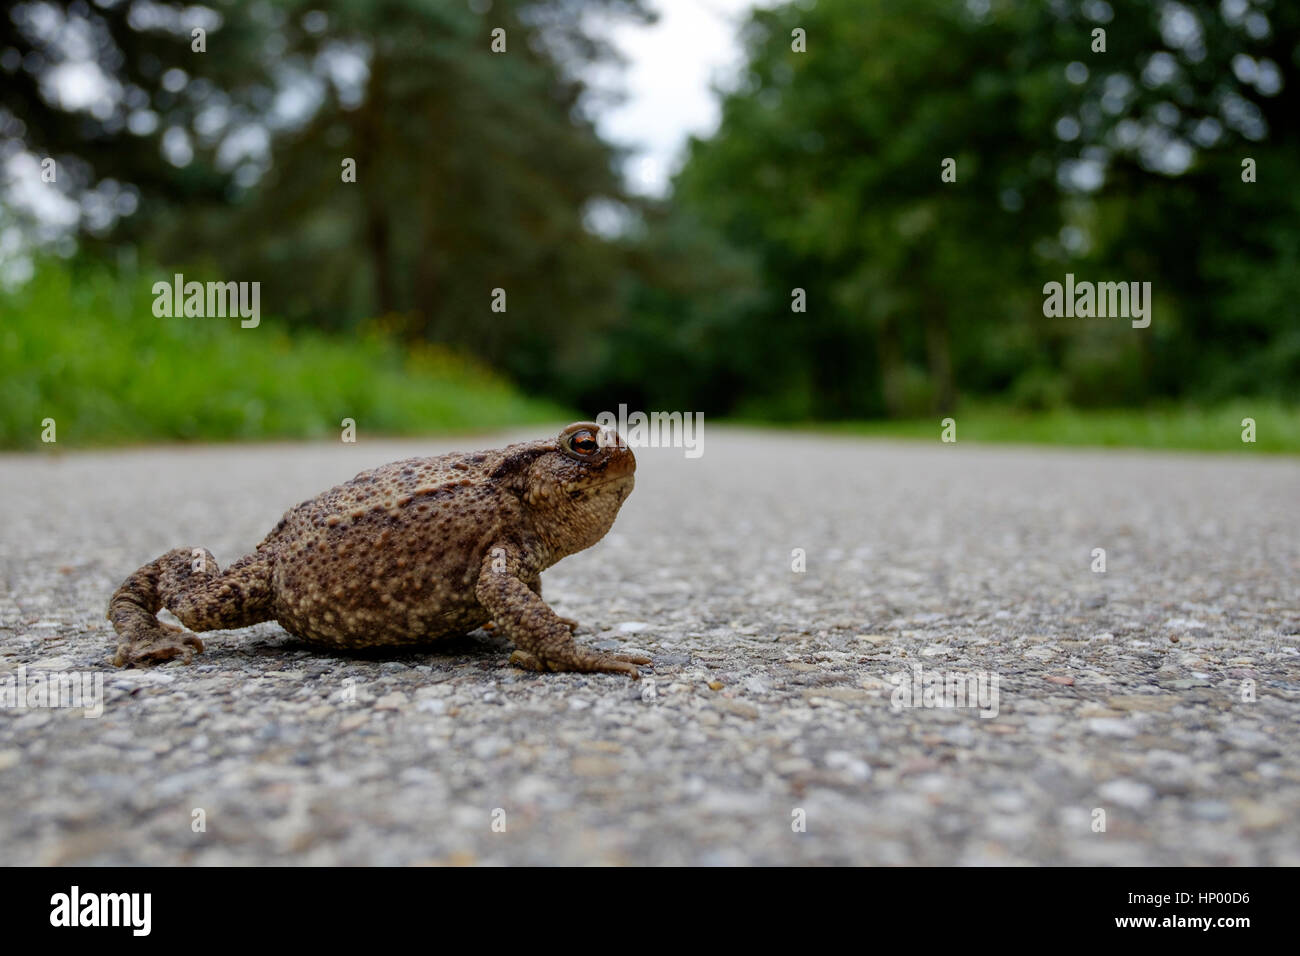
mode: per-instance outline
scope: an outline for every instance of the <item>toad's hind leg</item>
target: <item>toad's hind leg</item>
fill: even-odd
[[[240,559],[222,574],[214,557],[205,549],[174,549],[136,571],[122,583],[110,601],[108,615],[119,637],[114,663],[118,666],[153,664],[180,656],[187,663],[195,652],[203,652],[204,644],[196,635],[157,620],[156,613],[165,607],[193,631],[239,628],[270,619],[273,615],[270,566],[265,556],[258,552]]]

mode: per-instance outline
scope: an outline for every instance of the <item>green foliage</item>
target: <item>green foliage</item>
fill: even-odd
[[[0,21],[0,64],[0,153],[15,145],[58,158],[68,193],[111,181],[139,194],[140,209],[109,234],[84,221],[81,240],[95,254],[127,243],[144,263],[192,264],[191,278],[263,282],[263,305],[290,327],[342,334],[391,367],[380,334],[412,354],[431,344],[474,356],[532,392],[586,408],[680,408],[763,420],[916,419],[991,400],[1043,416],[1187,402],[1226,408],[1235,399],[1300,402],[1300,4],[1146,0],[803,0],[755,9],[743,30],[744,68],[724,92],[718,132],[692,144],[669,201],[636,203],[621,194],[616,151],[595,135],[581,73],[611,58],[590,23],[647,16],[641,0],[497,0],[490,6],[417,0],[284,0],[222,3],[206,56],[189,53],[188,32],[132,22],[133,5],[66,1],[41,6],[91,23],[97,61],[125,92],[107,115],[64,112],[39,94],[39,80],[59,51],[20,26],[33,4]],[[234,416],[227,433],[257,435],[287,409],[297,429],[320,401],[370,402],[373,415],[405,415],[382,407],[379,383],[322,386],[307,371],[315,336],[296,336],[302,380],[273,407],[249,404],[226,365],[136,369],[142,396],[185,396],[166,434],[202,434],[219,427],[193,410]],[[1042,286],[1069,273],[1085,281],[1150,282],[1155,299],[1150,329],[1132,329],[1124,319],[1045,319]],[[39,370],[85,365],[81,326],[43,333],[22,356]],[[591,211],[607,201],[625,205],[635,228],[616,238],[589,229]],[[194,157],[179,168],[158,153],[168,131],[188,133]],[[230,134],[262,130],[266,151],[222,157]],[[286,90],[313,91],[314,107],[288,119],[274,105]],[[107,327],[93,347],[118,355],[150,354],[150,342],[113,345]],[[4,385],[31,406],[36,370]],[[158,117],[152,132],[132,131],[136,111]],[[490,50],[495,27],[506,30],[507,54]],[[505,290],[507,311],[491,311],[493,289]],[[1245,157],[1258,168],[1257,183],[1241,181]],[[342,160],[356,160],[356,182],[343,182]],[[1106,52],[1092,50],[1095,28],[1106,29]],[[807,52],[791,49],[796,27],[807,36]],[[214,340],[203,354],[219,362],[226,347]],[[806,296],[807,312],[791,311],[794,289]],[[957,181],[940,175],[951,158]]]
[[[620,266],[609,245],[584,227],[592,203],[621,197],[614,150],[595,135],[579,74],[611,53],[586,31],[588,17],[645,19],[639,0],[501,0],[481,5],[410,0],[289,0],[220,3],[220,22],[207,33],[207,54],[191,54],[187,16],[170,5],[184,29],[150,25],[133,3],[93,6],[71,0],[48,6],[91,23],[99,67],[133,93],[107,116],[70,116],[40,98],[37,79],[25,66],[0,88],[0,106],[21,121],[29,150],[59,157],[69,192],[106,180],[129,183],[140,193],[138,213],[120,222],[110,241],[137,244],[142,262],[203,263],[206,279],[262,282],[264,303],[289,323],[344,330],[373,315],[400,314],[403,337],[464,347],[529,387],[554,386],[586,361],[587,343],[615,311]],[[57,43],[28,35],[7,17],[0,17],[0,51],[11,45],[35,65],[58,62]],[[179,169],[159,156],[168,134],[187,134],[193,156]],[[127,123],[135,109],[158,117],[155,130],[137,136]],[[506,291],[506,311],[491,310],[495,288]],[[504,30],[505,52],[491,49],[496,29]],[[344,160],[355,161],[355,181],[344,181]],[[298,112],[276,111],[285,102],[307,107]],[[182,70],[183,85],[165,82]]]
[[[698,230],[699,239],[756,265],[731,310],[708,315],[713,362],[682,366],[672,392],[709,411],[778,419],[900,417],[951,410],[959,396],[1000,396],[1027,409],[1120,407],[1178,398],[1219,402],[1240,394],[1300,399],[1300,97],[1300,7],[1271,4],[1264,36],[1212,0],[1177,5],[1134,1],[970,4],[957,0],[820,0],[756,10],[745,31],[747,66],[724,102],[717,135],[693,143],[667,218],[650,229]],[[1137,331],[1122,319],[1046,319],[1041,288],[1071,272],[1081,280],[1151,282],[1156,302],[1151,328]],[[642,275],[623,324],[633,329],[654,328],[670,304],[675,325],[689,327],[704,321],[697,301],[709,278],[692,277],[687,294],[664,298],[661,279]],[[1278,69],[1280,90],[1239,80],[1242,59]],[[622,368],[643,342],[624,330],[609,364]],[[727,396],[713,389],[710,373],[721,364],[738,387]],[[1241,157],[1256,158],[1259,182],[1241,182]],[[790,294],[797,287],[807,292],[808,313],[791,313]],[[1093,54],[1091,30],[1105,24],[1108,50]],[[805,30],[808,52],[792,51],[791,33]],[[956,182],[941,181],[941,162],[956,161]],[[1186,146],[1191,165],[1179,169],[1177,152]]]
[[[527,399],[481,365],[444,348],[425,347],[408,354],[377,333],[347,339],[304,330],[291,333],[267,316],[257,328],[241,329],[238,319],[155,318],[150,286],[159,276],[121,280],[100,267],[70,268],[44,262],[30,283],[0,296],[0,447],[39,447],[42,419],[55,419],[59,447],[146,441],[286,437],[339,437],[342,418],[354,418],[361,439],[383,434],[418,434],[567,420],[574,417],[559,406]]]
[[[1180,404],[1175,406],[1157,405],[1140,409],[1082,410],[1063,408],[1042,412],[1023,411],[981,402],[964,405],[955,413],[958,443],[1035,444],[1069,446],[1130,447],[1149,449],[1207,451],[1249,455],[1275,453],[1300,454],[1300,409],[1267,399],[1243,400],[1207,406]],[[938,418],[842,422],[802,426],[831,433],[905,439],[937,443],[942,432]],[[1252,417],[1256,424],[1256,439],[1254,443],[1242,442],[1242,420]]]

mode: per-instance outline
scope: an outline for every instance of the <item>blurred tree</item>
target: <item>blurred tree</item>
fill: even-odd
[[[185,6],[141,0],[17,3],[0,22],[0,149],[58,157],[88,242],[133,242],[164,263],[199,263],[224,278],[262,280],[266,312],[340,329],[370,318],[395,335],[461,344],[534,389],[605,408],[620,401],[785,419],[945,413],[962,394],[1007,396],[1024,406],[1097,405],[1266,392],[1300,398],[1300,92],[1300,5],[1258,0],[819,0],[754,10],[744,30],[745,67],[724,94],[718,133],[693,143],[668,203],[631,203],[621,192],[614,151],[593,132],[581,71],[611,55],[589,28],[590,16],[646,18],[641,0],[320,0],[265,0]],[[1083,279],[1152,282],[1156,308],[1149,330],[1118,320],[1044,318],[1042,286],[1070,272]],[[588,227],[606,200],[636,209],[631,230],[611,240]],[[192,50],[193,28],[206,28],[206,54]],[[493,289],[505,290],[507,311],[490,311]],[[495,28],[505,30],[506,53],[491,52]],[[343,162],[355,160],[356,182],[344,182]],[[1248,158],[1257,181],[1242,181]]]
[[[1267,393],[1294,399],[1300,392],[1300,194],[1294,188],[1300,174],[1300,6],[1238,0],[1155,3],[1115,0],[1107,7],[1108,50],[1105,68],[1094,68],[1080,81],[1064,115],[1079,124],[1078,160],[1067,172],[1067,189],[1089,198],[1082,258],[1088,270],[1151,279],[1162,315],[1145,336],[1123,337],[1124,350],[1110,346],[1111,360],[1093,367],[1091,376],[1108,381],[1092,391],[1116,390],[1129,401],[1153,394],[1223,398],[1234,394]],[[1097,404],[1079,379],[1071,395],[1077,402]],[[1244,181],[1243,164],[1248,158],[1258,170],[1253,182]]]
[[[1139,3],[1128,0],[1023,4],[990,0],[821,0],[755,11],[745,31],[746,68],[724,100],[720,130],[708,140],[694,142],[675,187],[680,212],[759,260],[764,304],[732,341],[736,347],[761,342],[736,409],[786,417],[832,417],[948,411],[959,387],[975,393],[1007,393],[1026,404],[1117,404],[1163,395],[1218,395],[1269,387],[1294,394],[1297,382],[1296,269],[1279,276],[1277,262],[1294,264],[1300,241],[1294,174],[1298,171],[1296,91],[1300,9],[1238,2]],[[1153,282],[1159,312],[1150,330],[1139,332],[1116,320],[1043,318],[1041,287],[1071,270],[1083,278]],[[1242,184],[1240,160],[1256,155],[1270,183]],[[1228,372],[1244,359],[1274,376],[1267,381]],[[793,288],[807,290],[807,314],[789,310]],[[1106,52],[1093,51],[1097,29],[1105,31]],[[806,53],[796,50],[794,30],[804,30]]]
[[[592,14],[649,19],[639,0],[471,0],[323,0],[177,5],[132,0],[95,6],[74,2],[18,4],[0,26],[0,66],[8,72],[0,103],[30,151],[65,156],[79,173],[66,184],[70,192],[107,181],[132,185],[140,208],[107,237],[136,243],[163,263],[205,262],[220,277],[261,280],[264,310],[300,321],[339,327],[376,314],[391,332],[463,345],[534,387],[552,383],[585,363],[588,338],[612,313],[620,263],[608,243],[586,227],[593,202],[622,199],[613,150],[598,138],[587,115],[582,71],[613,54],[587,30]],[[58,73],[84,73],[100,94],[89,107],[56,95]],[[491,311],[494,289],[504,290],[505,312]],[[195,51],[192,30],[206,29],[205,52]],[[348,160],[355,164],[355,182],[343,175]]]

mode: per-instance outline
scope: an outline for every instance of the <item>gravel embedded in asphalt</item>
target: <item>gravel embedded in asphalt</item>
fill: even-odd
[[[273,624],[204,635],[209,649],[192,663],[120,672],[109,665],[115,639],[103,613],[113,588],[138,566],[175,546],[208,546],[223,566],[251,549],[289,507],[368,467],[407,456],[486,447],[547,432],[463,440],[209,446],[0,457],[4,531],[0,544],[0,693],[22,673],[91,672],[104,678],[103,716],[56,708],[0,708],[0,852],[6,861],[46,864],[477,863],[1300,864],[1300,459],[882,442],[707,426],[702,458],[671,449],[638,449],[638,485],[607,539],[544,574],[547,602],[583,623],[579,641],[651,654],[642,683],[607,675],[540,675],[507,667],[508,642],[484,632],[418,653],[340,657],[310,649]],[[919,666],[926,676],[997,678],[996,716],[971,708],[892,706]]]

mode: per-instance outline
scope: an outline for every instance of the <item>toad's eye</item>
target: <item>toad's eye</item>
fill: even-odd
[[[569,442],[571,448],[578,453],[584,455],[594,454],[600,446],[591,431],[583,429],[570,435]]]

